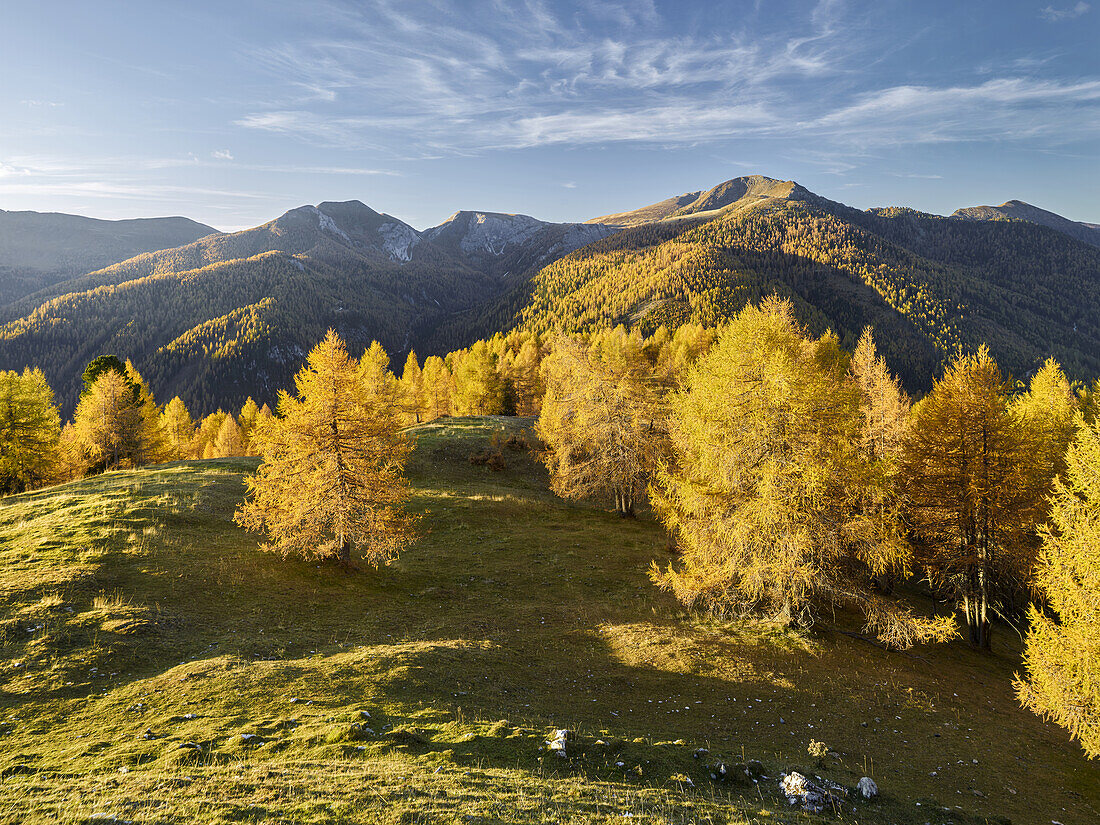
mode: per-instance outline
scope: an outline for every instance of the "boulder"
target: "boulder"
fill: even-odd
[[[793,771],[782,775],[779,783],[781,791],[791,805],[799,804],[804,811],[815,814],[820,814],[828,807],[838,807],[843,798],[839,792],[821,784],[816,783],[797,771]]]
[[[857,791],[866,799],[871,799],[877,796],[879,792],[877,785],[871,777],[863,776],[857,784]]]
[[[551,752],[556,754],[560,757],[565,758],[568,756],[567,749],[567,743],[575,740],[575,735],[572,731],[565,729],[555,729],[545,743],[546,749]]]

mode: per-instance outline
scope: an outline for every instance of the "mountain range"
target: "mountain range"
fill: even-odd
[[[988,343],[1005,369],[1022,376],[1052,354],[1077,378],[1100,375],[1100,251],[1081,230],[1097,230],[1013,200],[1001,207],[975,207],[946,218],[903,208],[858,210],[815,194],[794,182],[749,175],[629,211],[575,223],[549,223],[524,215],[461,210],[440,225],[423,231],[356,201],[302,206],[254,229],[222,234],[184,219],[153,219],[194,236],[63,279],[44,279],[33,294],[16,295],[0,308],[0,368],[42,367],[70,413],[85,363],[103,352],[130,358],[162,398],[180,395],[196,413],[237,405],[248,395],[270,402],[329,326],[336,329],[355,351],[378,339],[398,362],[411,347],[420,355],[441,354],[511,328],[584,330],[623,322],[649,331],[662,324],[720,323],[750,301],[774,292],[789,296],[812,331],[834,330],[851,347],[866,324],[875,326],[880,349],[911,390],[920,392],[956,350]],[[61,260],[68,237],[42,234],[43,259]]]
[[[72,277],[98,269],[142,253],[181,245],[218,232],[213,228],[183,217],[173,217],[110,221],[57,213],[16,212],[0,210],[0,305]]]

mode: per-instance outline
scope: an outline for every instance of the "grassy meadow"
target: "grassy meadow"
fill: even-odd
[[[389,568],[352,573],[257,552],[258,540],[231,521],[256,458],[183,462],[99,476],[0,500],[0,823],[454,822],[871,823],[1084,823],[1100,821],[1100,765],[1088,763],[1063,731],[1018,708],[1010,686],[1021,643],[1009,627],[997,627],[992,657],[958,642],[897,654],[855,637],[859,620],[842,614],[807,632],[691,614],[648,582],[647,567],[670,560],[668,540],[649,514],[627,521],[597,507],[559,501],[530,453],[503,449],[508,466],[498,472],[467,460],[495,435],[530,425],[523,419],[457,417],[418,427],[410,471],[421,540]],[[877,780],[882,796],[816,817],[791,808],[777,790],[780,772],[794,768],[851,786],[864,774]],[[759,761],[766,779],[716,782],[710,765]],[[555,727],[576,731],[563,759],[543,745]],[[819,761],[806,753],[810,740],[824,741],[833,752]]]

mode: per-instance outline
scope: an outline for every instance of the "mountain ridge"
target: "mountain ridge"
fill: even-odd
[[[181,216],[142,218],[113,221],[57,212],[11,211],[0,209],[0,306],[58,282],[123,261],[145,252],[175,247],[219,231],[214,228]]]
[[[951,217],[967,220],[1021,220],[1050,227],[1091,245],[1100,247],[1100,225],[1070,220],[1062,216],[1020,200],[1012,199],[998,206],[981,206],[961,208],[955,211]]]
[[[793,299],[803,320],[818,332],[832,328],[849,347],[868,323],[882,331],[881,349],[912,391],[922,391],[956,347],[988,341],[1008,371],[1022,374],[1054,353],[1075,377],[1093,377],[1100,370],[1100,251],[1050,227],[1018,219],[977,220],[936,216],[901,207],[859,210],[817,195],[792,181],[747,175],[615,216],[621,223],[549,223],[524,214],[461,210],[437,226],[421,230],[355,200],[299,206],[256,228],[204,237],[174,248],[151,251],[39,291],[0,311],[0,368],[42,367],[70,410],[84,364],[105,351],[131,358],[161,396],[179,395],[198,412],[239,403],[248,394],[267,400],[289,382],[298,363],[330,326],[355,350],[377,339],[399,361],[414,347],[421,357],[464,347],[477,339],[519,327],[581,331],[624,322],[647,330],[686,323],[720,324],[748,302],[776,292]]]

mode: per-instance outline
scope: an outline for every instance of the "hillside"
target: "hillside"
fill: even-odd
[[[968,220],[1020,220],[1047,226],[1091,245],[1100,247],[1100,227],[1088,223],[1073,221],[1055,213],[1039,208],[1018,200],[1011,200],[999,206],[978,206],[959,209],[951,216]]]
[[[393,353],[407,347],[416,329],[446,313],[469,307],[494,288],[491,276],[473,270],[420,239],[413,228],[355,202],[302,207],[252,230],[206,238],[179,248],[143,255],[68,282],[57,290],[64,293],[35,307],[17,305],[18,318],[0,329],[0,364],[43,366],[68,410],[75,400],[84,363],[101,352],[116,352],[130,358],[165,399],[177,394],[205,413],[225,404],[238,405],[248,394],[270,400],[278,388],[288,385],[304,354],[333,326],[353,348],[364,348],[377,338]]]
[[[183,217],[173,217],[127,220],[100,220],[69,214],[7,211],[0,209],[0,307],[31,293],[84,273],[122,261],[142,253],[180,246],[218,232],[213,228]]]
[[[619,323],[637,324],[647,329],[689,321],[714,325],[730,317],[744,305],[774,291],[791,298],[815,333],[831,327],[851,349],[865,324],[876,326],[881,350],[912,391],[924,390],[959,345],[971,349],[987,342],[1000,364],[1021,377],[1053,354],[1074,377],[1090,379],[1100,373],[1100,259],[1097,250],[1051,229],[1020,221],[979,222],[937,217],[904,209],[860,211],[816,197],[806,197],[792,188],[797,197],[769,196],[735,200],[733,208],[689,213],[682,218],[640,225],[574,253],[540,270],[532,279],[514,283],[507,295],[445,323],[434,342],[438,350],[511,327],[582,330]]]
[[[1100,766],[1088,763],[1064,733],[1018,707],[1009,685],[1020,656],[1011,632],[998,633],[992,657],[970,651],[963,642],[895,654],[825,626],[804,634],[754,622],[718,621],[687,613],[647,581],[646,566],[669,555],[664,534],[646,515],[635,522],[551,496],[542,470],[524,453],[508,453],[508,468],[497,474],[466,459],[496,432],[525,425],[513,419],[446,419],[418,429],[410,473],[422,539],[389,569],[353,574],[258,553],[257,540],[230,523],[252,459],[187,462],[105,475],[4,500],[0,518],[0,822],[467,821],[716,822],[989,823],[1088,822],[1100,815]],[[850,787],[864,774],[876,778],[883,797],[820,820],[791,809],[777,791],[779,772],[796,766]],[[759,784],[711,779],[715,764],[761,761]],[[544,743],[554,727],[574,730],[565,759],[547,752]],[[805,752],[810,739],[826,742],[834,753],[819,768]]]
[[[389,352],[402,355],[449,315],[472,307],[502,291],[501,278],[552,261],[591,240],[607,237],[618,228],[580,224],[551,224],[526,217],[461,212],[445,224],[422,233],[357,201],[299,207],[264,225],[244,231],[210,236],[177,248],[145,254],[50,287],[6,308],[7,324],[0,329],[0,368],[43,367],[69,414],[74,406],[84,365],[99,354],[113,351],[131,359],[164,399],[179,394],[193,410],[210,412],[222,405],[238,406],[249,395],[272,401],[277,388],[287,385],[303,356],[331,326],[356,350],[380,340]]]

